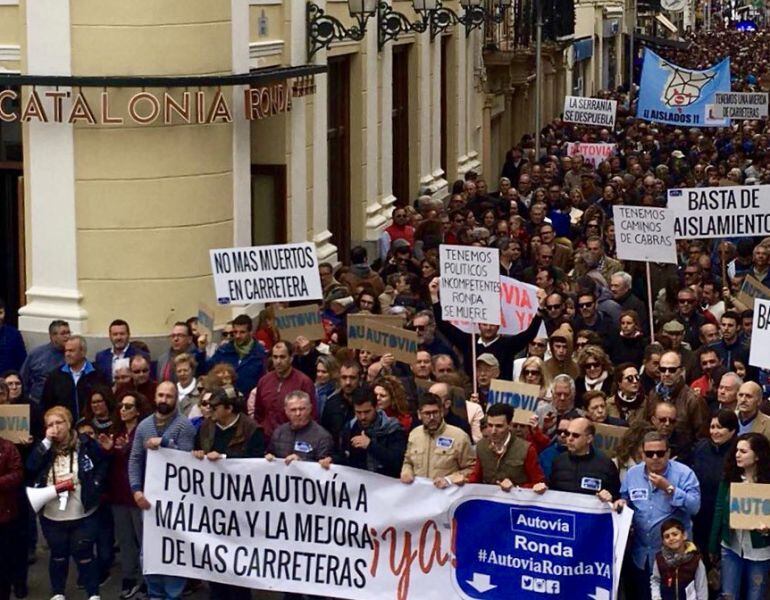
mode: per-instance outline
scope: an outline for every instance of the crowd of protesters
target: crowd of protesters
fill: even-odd
[[[500,179],[467,172],[444,199],[421,195],[413,204],[397,206],[376,248],[355,247],[339,266],[321,263],[324,338],[283,339],[275,319],[276,306],[266,306],[255,320],[240,314],[212,341],[193,319],[173,324],[167,350],[155,357],[120,318],[109,326],[110,347],[89,354],[84,337],[71,334],[66,321],[51,322],[50,342],[27,353],[19,333],[8,324],[0,328],[0,403],[29,404],[32,424],[28,443],[0,442],[0,533],[21,544],[0,544],[0,600],[27,597],[27,562],[35,559],[39,528],[48,545],[51,600],[63,600],[71,558],[86,597],[95,600],[115,561],[120,563],[123,600],[145,593],[151,598],[179,598],[194,586],[208,585],[211,599],[250,599],[250,590],[215,583],[191,582],[172,574],[141,576],[142,512],[152,505],[143,493],[146,453],[163,446],[190,453],[202,460],[247,457],[346,465],[396,478],[406,485],[426,476],[440,489],[468,483],[590,494],[620,510],[628,504],[636,511],[621,580],[626,598],[765,598],[770,567],[770,522],[748,531],[731,528],[729,518],[731,482],[770,483],[770,373],[748,365],[753,312],[741,289],[747,275],[770,287],[770,239],[678,240],[678,265],[651,265],[652,297],[647,297],[644,264],[617,259],[611,208],[616,205],[665,206],[670,188],[753,184],[770,181],[770,156],[765,122],[739,121],[724,129],[681,129],[636,120],[624,106],[623,91],[605,94],[620,99],[616,129],[584,128],[556,120],[541,131],[544,156],[536,158],[531,135],[509,150]],[[498,326],[481,324],[476,340],[442,319],[438,249],[444,243],[499,248],[500,274],[538,286],[539,314],[517,335],[500,335]],[[753,70],[770,51],[768,35],[717,31],[692,36],[689,50],[663,53],[674,62],[701,68],[730,55],[735,89],[756,89],[764,73]],[[412,364],[346,347],[347,316],[356,313],[396,315],[418,336],[419,349]],[[494,378],[537,385],[540,399],[534,416],[522,423],[509,405],[489,403]],[[618,152],[597,166],[566,151],[570,141],[615,143]],[[593,447],[597,423],[628,428],[612,458]],[[24,495],[25,486],[57,486],[58,493],[35,516]]]

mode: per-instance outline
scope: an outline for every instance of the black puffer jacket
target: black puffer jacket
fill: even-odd
[[[615,499],[619,497],[620,483],[618,470],[614,463],[607,456],[592,447],[587,455],[576,456],[566,452],[559,455],[554,459],[551,473],[548,483],[549,488],[558,491],[570,492],[590,495],[594,495],[603,489],[609,491]]]

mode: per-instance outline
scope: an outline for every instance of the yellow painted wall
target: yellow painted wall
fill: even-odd
[[[208,249],[232,245],[232,126],[228,124],[153,126],[125,125],[105,127],[77,126],[74,134],[77,225],[78,277],[90,332],[102,332],[117,314],[128,320],[136,331],[145,334],[164,333],[174,321],[197,313],[199,301],[213,301]],[[203,0],[140,0],[129,3],[116,0],[80,0],[72,3],[72,68],[75,75],[175,75],[232,72],[230,2]],[[123,115],[128,97],[139,90],[111,90],[115,115]],[[92,98],[92,106],[99,107],[98,100]]]
[[[10,5],[8,6],[4,5],[0,7],[0,46],[19,46],[21,34],[21,23],[19,13],[19,7]],[[12,71],[20,71],[20,60],[4,60],[0,59],[0,70],[4,69]]]

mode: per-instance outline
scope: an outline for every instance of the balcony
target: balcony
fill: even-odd
[[[535,45],[536,31],[536,0],[513,0],[510,8],[501,22],[497,23],[489,19],[484,25],[484,53],[526,51]],[[574,34],[575,18],[574,0],[538,0],[542,2],[543,20],[543,42],[556,42],[570,37]],[[493,11],[496,0],[483,0],[490,15]]]

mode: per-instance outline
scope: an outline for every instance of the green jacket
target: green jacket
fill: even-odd
[[[723,480],[720,484],[717,494],[717,500],[712,525],[709,546],[709,552],[716,555],[720,550],[720,541],[729,546],[730,540],[730,527],[729,523],[730,511],[730,482]],[[751,543],[754,548],[764,548],[770,546],[770,536],[765,536],[758,531],[752,530],[750,534]]]

